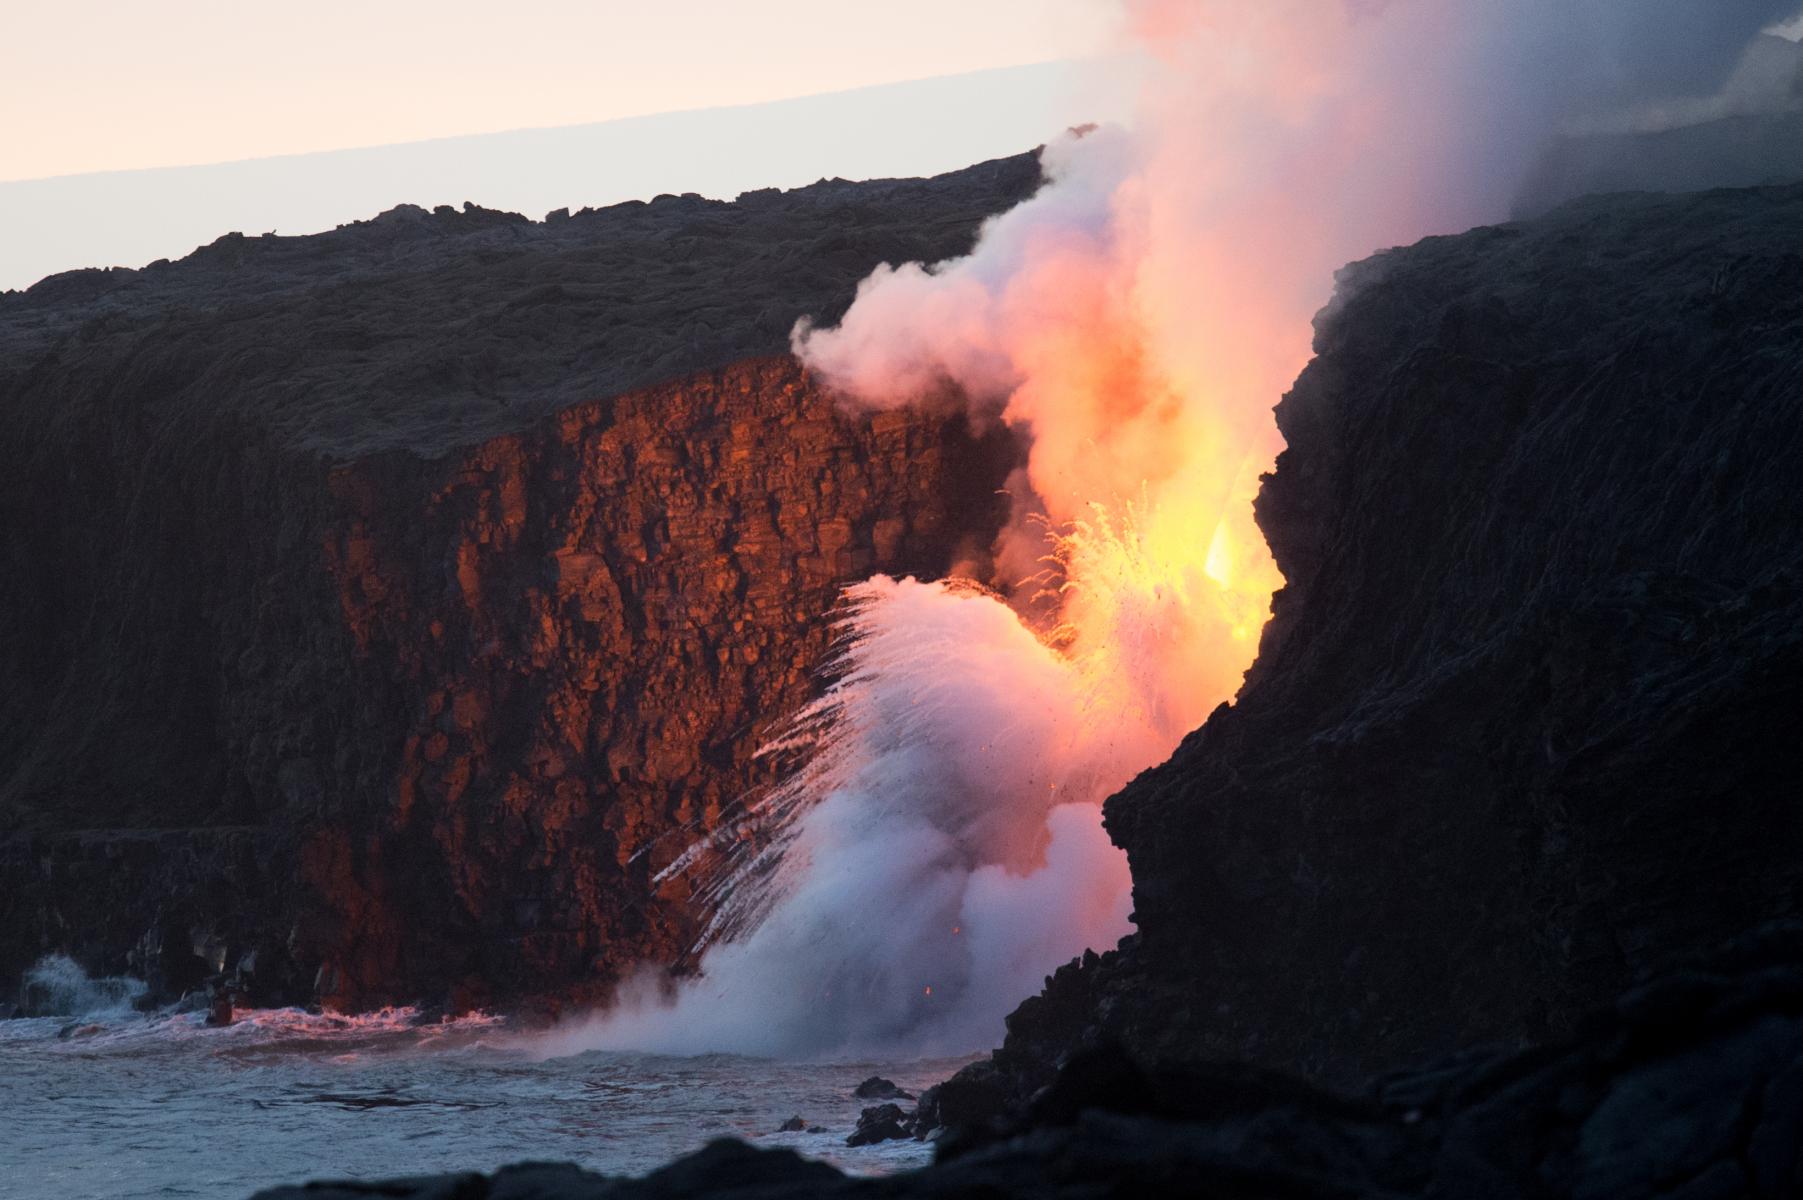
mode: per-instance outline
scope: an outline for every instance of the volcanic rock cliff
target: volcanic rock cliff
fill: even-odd
[[[1318,325],[1317,356],[1277,409],[1288,446],[1263,488],[1257,513],[1288,581],[1242,694],[1109,803],[1106,822],[1132,859],[1139,934],[1060,971],[1010,1018],[1006,1047],[920,1098],[950,1128],[931,1168],[884,1178],[851,1178],[787,1151],[720,1142],[638,1180],[541,1163],[470,1175],[273,1190],[266,1200],[445,1195],[631,1200],[683,1196],[1396,1198],[1400,1197],[1789,1198],[1803,1193],[1803,809],[1796,803],[1803,693],[1803,187],[1588,200],[1539,220],[1425,242],[1351,267]]]
[[[797,316],[836,316],[874,264],[963,253],[981,220],[1037,187],[1038,160],[1027,154],[931,180],[825,183],[723,203],[678,196],[531,221],[504,212],[402,209],[313,238],[226,237],[175,264],[58,276],[0,299],[0,507],[7,519],[0,617],[0,980],[51,950],[74,954],[92,971],[143,973],[165,995],[218,971],[239,972],[253,999],[358,1006],[420,999],[457,1005],[596,992],[636,960],[675,961],[696,928],[680,883],[657,893],[651,876],[770,774],[754,753],[774,722],[814,693],[838,586],[877,571],[939,575],[986,545],[1004,515],[995,494],[1018,455],[1005,432],[975,430],[950,410],[850,417],[783,353]]]
[[[1776,187],[1676,197],[1622,196],[1583,200],[1542,219],[1426,241],[1350,267],[1317,324],[1316,357],[1276,410],[1288,446],[1258,498],[1258,517],[1287,581],[1240,697],[1106,805],[1107,828],[1131,858],[1138,932],[1118,950],[1065,968],[1013,1016],[999,1066],[1025,1092],[1076,1045],[1115,1040],[1149,1060],[1233,1057],[1340,1082],[1484,1042],[1510,1045],[1571,1033],[1580,1014],[1660,965],[1797,910],[1803,895],[1803,748],[1794,729],[1803,696],[1803,188]]]

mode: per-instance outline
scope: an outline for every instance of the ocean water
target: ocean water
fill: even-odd
[[[0,1021],[0,1197],[183,1197],[242,1200],[260,1188],[316,1178],[376,1178],[493,1167],[524,1160],[573,1161],[600,1173],[642,1173],[723,1135],[794,1149],[859,1173],[882,1173],[924,1164],[931,1149],[911,1141],[854,1149],[843,1145],[863,1106],[851,1090],[869,1075],[882,1074],[913,1093],[950,1075],[969,1058],[906,1061],[782,1061],[723,1055],[679,1057],[599,1052],[547,1059],[539,1039],[490,1017],[421,1026],[407,1009],[350,1018],[291,1010],[251,1011],[227,1028],[206,1028],[203,1013],[141,1016],[119,1004],[99,1014]],[[779,1125],[795,1114],[825,1132],[777,1133]]]

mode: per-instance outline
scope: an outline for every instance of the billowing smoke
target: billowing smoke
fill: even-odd
[[[1250,513],[1258,476],[1280,446],[1269,410],[1308,357],[1312,316],[1329,297],[1337,267],[1384,247],[1498,218],[1548,137],[1602,111],[1716,89],[1752,37],[1797,5],[1766,0],[1175,0],[1129,4],[1130,67],[1145,78],[1134,126],[1067,136],[1046,148],[1044,189],[988,225],[968,258],[878,269],[837,329],[797,328],[795,352],[856,404],[894,407],[950,383],[1031,442],[1013,523],[997,546],[995,589],[877,579],[851,590],[839,684],[796,726],[809,765],[757,809],[774,838],[716,880],[723,913],[696,982],[621,1009],[574,1044],[768,1053],[971,1049],[996,1042],[1002,1016],[1062,960],[1127,930],[1128,875],[1099,829],[1099,803],[1236,692],[1280,580]],[[1056,611],[1045,620],[1032,602],[1050,592]]]

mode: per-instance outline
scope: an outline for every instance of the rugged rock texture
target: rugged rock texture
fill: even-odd
[[[1259,497],[1258,516],[1288,581],[1240,698],[1106,805],[1107,828],[1131,856],[1139,933],[1116,952],[1067,967],[1013,1017],[1000,1065],[1025,1091],[1074,1045],[1112,1037],[1146,1058],[1235,1057],[1336,1082],[1481,1044],[1565,1036],[1581,1014],[1666,960],[1795,911],[1803,894],[1803,746],[1793,728],[1803,702],[1803,540],[1796,497],[1803,482],[1803,188],[1589,199],[1536,222],[1486,229],[1381,255],[1344,273],[1339,301],[1318,321],[1317,356],[1276,411],[1289,446]]]
[[[678,1197],[845,1197],[1218,1197],[1222,1200],[1345,1200],[1411,1197],[1535,1197],[1610,1200],[1787,1199],[1803,1190],[1803,940],[1795,927],[1765,931],[1710,961],[1626,994],[1608,1009],[1590,1015],[1579,1036],[1515,1054],[1468,1054],[1419,1071],[1387,1077],[1349,1096],[1323,1091],[1290,1077],[1249,1067],[1176,1065],[1147,1070],[1116,1050],[1094,1050],[1073,1058],[1020,1124],[969,1132],[945,1142],[931,1168],[886,1178],[852,1178],[792,1153],[723,1140],[642,1179],[610,1179],[566,1165],[524,1164],[487,1177],[471,1174],[379,1183],[322,1183],[262,1192],[257,1200],[346,1200],[375,1196],[425,1200],[663,1200]]]
[[[836,313],[876,261],[960,253],[984,216],[1022,198],[1039,177],[1030,154],[933,180],[824,185],[725,204],[675,196],[537,223],[500,213],[402,210],[316,238],[226,238],[178,264],[56,277],[0,299],[0,506],[8,521],[0,594],[0,980],[56,949],[101,972],[141,971],[167,992],[211,971],[243,969],[253,998],[358,1005],[419,999],[459,1006],[543,993],[580,998],[637,958],[674,959],[696,919],[680,884],[654,897],[649,878],[769,771],[751,755],[773,722],[812,693],[838,585],[876,570],[937,575],[990,540],[1014,446],[946,411],[850,418],[781,351],[798,315]]]

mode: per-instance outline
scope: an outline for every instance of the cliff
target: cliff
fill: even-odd
[[[1803,187],[1591,199],[1543,218],[1394,250],[1348,269],[1317,328],[1317,355],[1276,411],[1289,446],[1261,491],[1257,514],[1288,581],[1241,695],[1106,805],[1107,826],[1131,857],[1139,932],[1116,950],[1068,965],[1011,1017],[1005,1048],[920,1098],[950,1127],[931,1169],[886,1178],[854,1179],[786,1152],[721,1142],[639,1180],[611,1179],[546,1164],[423,1180],[311,1185],[305,1196],[912,1196],[1661,1197],[1794,1197],[1803,1186],[1803,813],[1795,803],[1803,652],[1803,548],[1795,498],[1803,477]]]
[[[8,513],[0,646],[0,979],[57,949],[98,971],[143,973],[165,995],[218,971],[242,970],[253,999],[358,1006],[419,999],[458,1006],[538,995],[585,998],[637,959],[675,960],[698,917],[679,888],[653,895],[650,876],[768,775],[752,755],[772,722],[813,694],[838,585],[876,571],[940,575],[1000,524],[995,492],[1017,459],[1007,436],[941,411],[850,418],[782,352],[796,316],[840,311],[876,262],[959,254],[982,219],[1037,187],[1038,161],[1028,154],[930,180],[827,184],[722,203],[681,196],[531,222],[507,213],[400,210],[314,238],[224,238],[176,264],[59,276],[0,298],[0,509]]]
[[[1586,199],[1539,220],[1430,240],[1350,267],[1317,324],[1316,357],[1276,410],[1288,446],[1259,496],[1257,514],[1288,582],[1240,696],[1106,805],[1107,829],[1131,857],[1138,933],[1116,951],[1066,967],[1014,1015],[998,1064],[1026,1091],[1076,1044],[1115,1039],[1150,1061],[1228,1057],[1342,1082],[1483,1043],[1510,1046],[1571,1034],[1581,1014],[1671,960],[1796,911],[1803,891],[1803,812],[1794,801],[1803,759],[1792,725],[1803,696],[1803,540],[1796,519],[1803,447],[1797,380],[1803,367],[1803,187],[1673,196]]]

